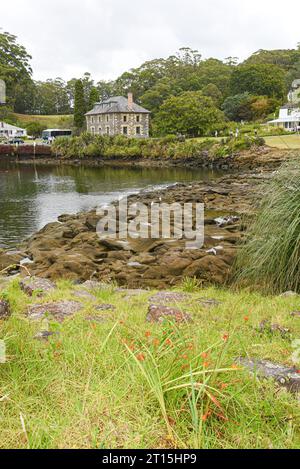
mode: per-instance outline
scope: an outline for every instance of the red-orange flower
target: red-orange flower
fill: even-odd
[[[154,340],[153,338],[153,344],[155,347],[159,346],[160,342],[156,337]]]
[[[225,333],[227,334],[224,334],[222,338],[225,342],[228,341],[229,337],[229,334]]]
[[[140,361],[145,361],[145,357],[144,354],[141,353],[137,355],[137,359]]]
[[[204,368],[208,368],[210,364],[209,362],[204,362],[203,365]]]
[[[249,316],[245,316],[244,319],[245,322],[249,321]]]
[[[151,335],[151,332],[150,331],[146,331],[145,334],[145,335],[148,339]]]
[[[207,421],[207,420],[210,416],[211,415],[211,411],[207,411],[206,413],[202,415],[202,418],[201,416],[202,421]]]
[[[205,359],[208,357],[208,353],[204,352],[202,354],[201,352],[201,356],[204,360]]]
[[[166,339],[165,343],[168,345],[171,345],[169,346],[173,345],[173,344],[171,340],[172,339],[167,338],[169,339]]]

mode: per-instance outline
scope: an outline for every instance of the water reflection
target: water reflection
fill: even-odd
[[[0,246],[14,245],[41,228],[47,223],[55,221],[61,213],[74,213],[92,208],[100,204],[109,202],[117,198],[120,194],[127,194],[137,192],[143,188],[159,186],[176,182],[189,182],[199,180],[209,180],[219,174],[212,171],[199,169],[195,170],[180,168],[115,168],[109,167],[95,168],[63,166],[28,166],[2,162],[0,166]]]

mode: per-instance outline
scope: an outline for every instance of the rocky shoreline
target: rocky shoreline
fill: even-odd
[[[236,174],[229,174],[209,183],[178,184],[163,190],[152,192],[142,192],[129,198],[130,203],[142,202],[149,206],[154,202],[179,203],[203,202],[205,206],[205,242],[201,249],[187,250],[185,240],[163,239],[128,239],[124,241],[116,239],[100,239],[95,231],[99,218],[95,210],[74,215],[61,215],[56,222],[49,224],[22,244],[18,250],[0,252],[0,270],[7,268],[7,273],[15,273],[20,270],[23,275],[29,274],[50,279],[64,278],[82,282],[87,280],[112,281],[130,288],[155,288],[162,289],[180,284],[185,277],[196,277],[202,284],[224,284],[227,280],[238,249],[238,245],[244,234],[244,215],[251,215],[259,198],[260,182],[270,176],[270,171],[256,171]],[[17,269],[12,264],[19,265]]]
[[[267,147],[261,147],[255,151],[244,151],[226,161],[230,171],[227,175],[209,183],[176,184],[171,187],[153,192],[144,191],[128,198],[130,203],[144,202],[148,207],[154,202],[205,203],[205,235],[204,246],[200,249],[186,250],[186,240],[162,239],[100,239],[96,232],[96,226],[100,218],[94,210],[73,215],[64,214],[59,217],[57,222],[50,223],[23,243],[15,250],[0,250],[0,272],[7,274],[22,273],[52,279],[65,278],[81,282],[88,280],[112,281],[130,288],[146,287],[162,289],[180,284],[184,278],[197,278],[200,283],[222,285],[228,280],[237,252],[239,244],[244,235],[246,217],[252,214],[260,197],[260,184],[271,176],[284,160],[293,156],[292,152],[271,149]],[[111,164],[113,162],[91,159],[89,165]],[[153,166],[152,159],[133,163]],[[172,164],[168,161],[158,160],[155,166]],[[78,164],[75,160],[63,160],[60,164]],[[42,162],[47,165],[53,163],[53,159],[47,159]],[[233,166],[239,171],[232,170],[231,160],[235,162]],[[121,161],[123,166],[132,162]],[[120,161],[115,161],[115,165],[121,165]],[[173,163],[183,165],[182,161]]]

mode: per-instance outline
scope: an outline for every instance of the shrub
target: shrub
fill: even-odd
[[[299,161],[293,160],[283,166],[273,178],[271,182],[263,188],[264,197],[258,214],[249,227],[247,239],[238,256],[235,268],[235,279],[238,284],[260,287],[263,291],[278,292],[289,290],[300,292],[300,174],[300,166]]]

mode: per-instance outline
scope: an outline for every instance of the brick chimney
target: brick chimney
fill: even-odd
[[[133,106],[133,95],[130,91],[128,94],[128,106],[129,110],[132,110]]]

